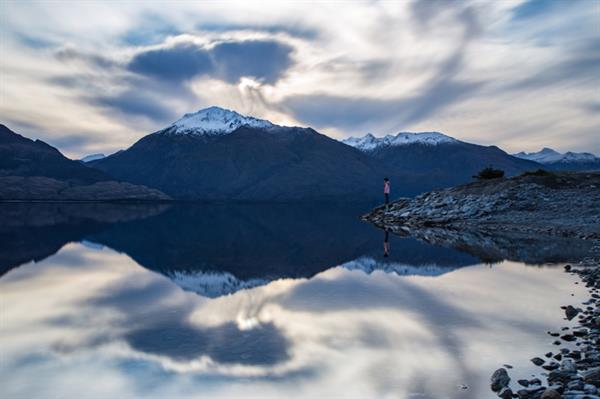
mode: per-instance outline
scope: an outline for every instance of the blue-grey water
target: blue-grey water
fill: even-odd
[[[322,204],[202,205],[175,206],[8,204],[0,206],[0,390],[3,398],[145,398],[319,397],[364,398],[493,398],[488,379],[495,369],[509,363],[514,380],[541,372],[528,359],[556,349],[546,332],[567,325],[560,305],[582,302],[586,290],[575,282],[577,278],[562,271],[561,244],[567,254],[576,246],[557,243],[505,252],[487,245],[449,248],[387,233],[358,219],[370,206]]]

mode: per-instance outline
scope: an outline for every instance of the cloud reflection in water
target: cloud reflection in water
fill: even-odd
[[[11,270],[0,281],[2,296],[2,358],[0,380],[9,397],[49,396],[74,397],[76,392],[86,392],[87,397],[175,397],[288,396],[407,397],[412,391],[425,397],[486,398],[488,376],[499,364],[510,362],[523,374],[531,369],[528,354],[541,353],[551,346],[545,339],[545,330],[559,326],[561,304],[571,301],[570,292],[582,293],[582,287],[569,288],[572,277],[555,268],[528,267],[507,261],[490,269],[485,265],[467,267],[435,277],[399,275],[375,270],[370,274],[340,267],[327,270],[309,279],[281,279],[262,286],[211,299],[184,291],[163,275],[142,268],[126,256],[107,249],[98,250],[70,243],[55,255],[39,263]],[[469,390],[461,391],[458,384],[468,384]],[[541,294],[549,290],[555,293],[551,298]]]

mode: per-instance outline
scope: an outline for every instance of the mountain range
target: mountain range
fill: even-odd
[[[120,196],[131,198],[198,200],[278,201],[307,200],[380,201],[383,177],[391,178],[394,196],[411,196],[421,192],[468,182],[482,168],[491,166],[502,169],[509,176],[547,166],[538,159],[526,159],[530,154],[513,156],[494,146],[483,146],[461,141],[438,132],[411,133],[405,132],[378,138],[370,134],[360,137],[337,141],[310,128],[281,126],[218,107],[210,107],[186,115],[165,128],[144,136],[130,147],[105,157],[101,154],[94,154],[77,161],[68,160],[56,149],[41,141],[32,141],[13,132],[2,124],[0,135],[0,155],[5,154],[0,162],[0,176],[6,178],[1,187],[0,199],[64,199],[67,192],[70,199],[115,199]],[[102,188],[103,194],[90,190],[90,186]],[[560,166],[569,167],[563,160]],[[105,188],[113,190],[111,195]]]
[[[379,200],[383,177],[388,177],[396,184],[395,195],[412,195],[437,187],[443,187],[469,181],[477,171],[491,164],[504,170],[509,175],[540,167],[536,163],[514,157],[495,147],[486,147],[462,142],[439,133],[403,133],[376,140],[372,135],[340,142],[309,128],[279,126],[267,121],[241,115],[236,112],[216,107],[210,107],[184,116],[166,128],[145,136],[129,148],[102,159],[92,161],[88,164],[122,180],[154,187],[175,198],[213,200]]]
[[[600,158],[590,153],[579,153],[571,152],[561,153],[549,148],[543,148],[541,151],[529,153],[521,152],[512,155],[519,158],[537,162],[543,165],[546,169],[557,170],[583,171],[590,170],[600,170]]]

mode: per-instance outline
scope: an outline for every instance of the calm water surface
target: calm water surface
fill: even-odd
[[[563,273],[560,258],[552,265],[530,265],[514,260],[493,259],[419,241],[387,234],[357,219],[369,206],[300,205],[216,205],[135,207],[122,205],[4,205],[0,210],[0,273],[0,387],[4,398],[177,398],[288,397],[491,398],[489,375],[503,364],[511,364],[514,380],[540,372],[528,359],[556,349],[546,332],[566,325],[560,305],[578,303],[586,294],[573,276]],[[533,253],[548,253],[552,249],[534,248]]]

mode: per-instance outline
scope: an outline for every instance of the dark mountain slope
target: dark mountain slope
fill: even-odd
[[[387,146],[376,149],[369,154],[374,158],[396,170],[421,175],[435,184],[431,187],[442,187],[469,182],[476,173],[484,167],[491,166],[504,170],[508,177],[525,171],[538,169],[540,165],[534,162],[520,159],[512,156],[494,146],[487,147],[458,141],[449,143],[443,143],[436,145],[416,144],[393,146]]]
[[[126,150],[90,164],[107,173],[121,179],[158,188],[174,197],[190,199],[281,200],[296,200],[359,199],[372,198],[379,194],[380,181],[385,171],[368,157],[357,150],[318,133],[312,129],[284,127],[255,128],[243,126],[230,133],[223,135],[171,134],[160,132],[146,136]]]
[[[106,174],[65,157],[55,148],[42,141],[28,139],[12,131],[4,125],[0,125],[0,176],[41,176],[81,183],[92,183],[111,180]]]

